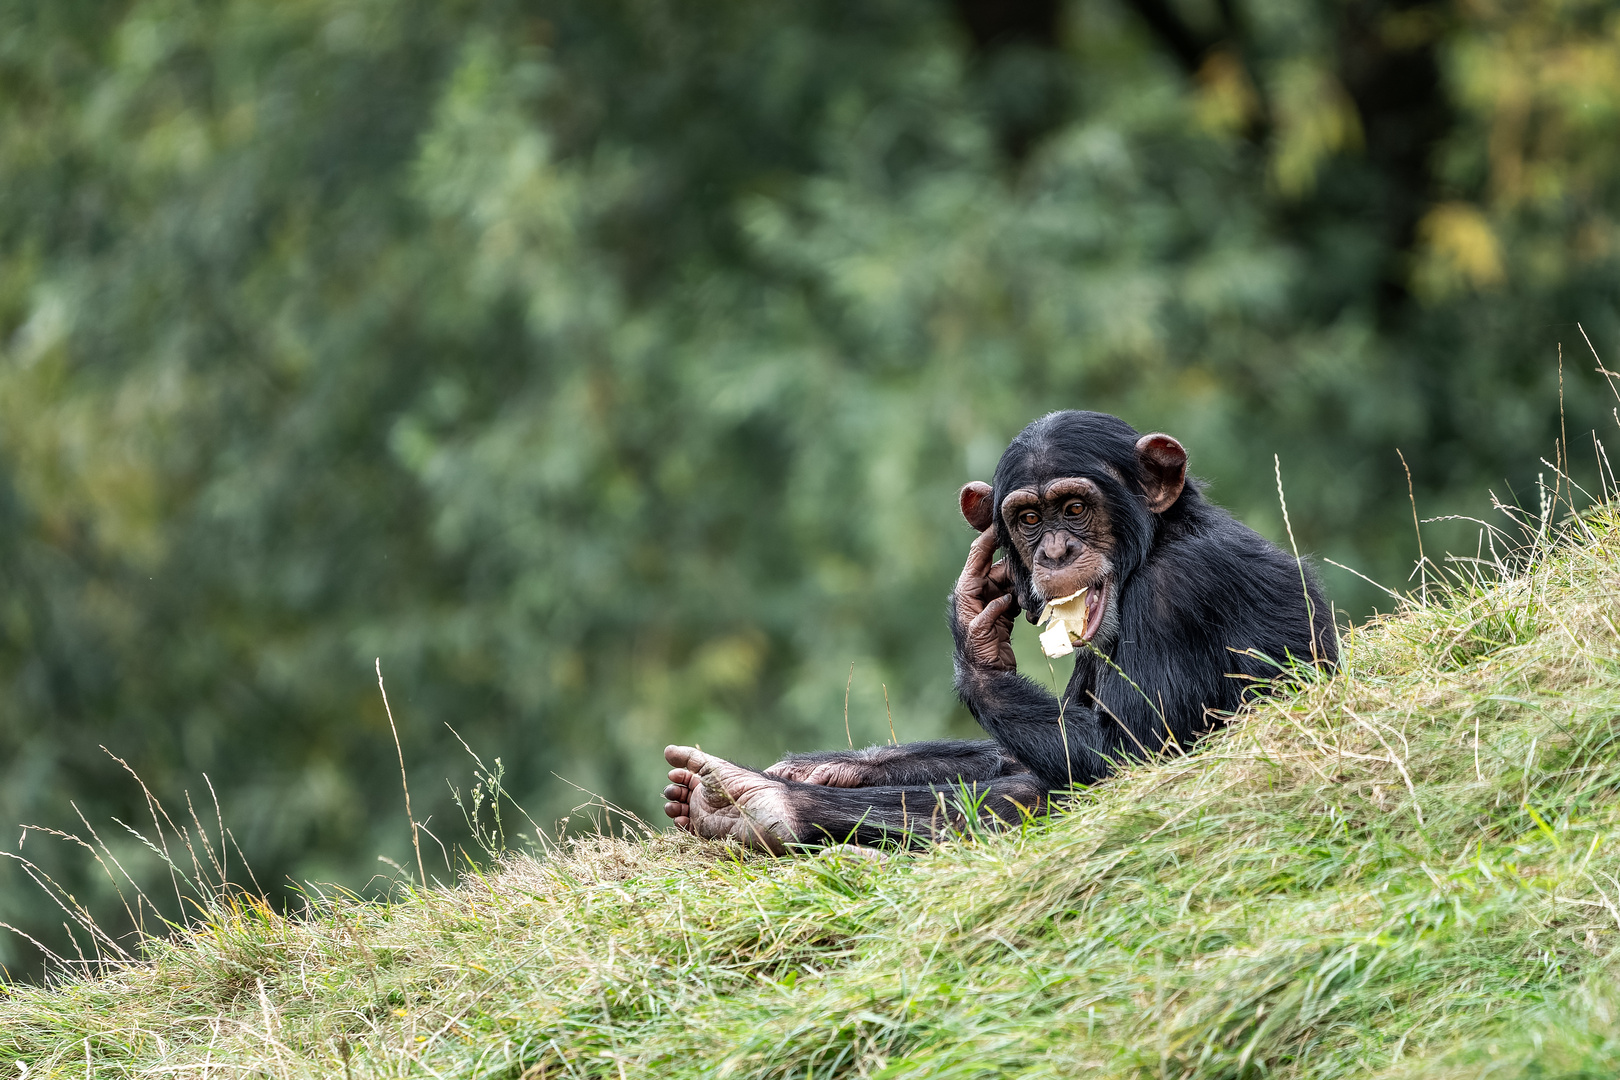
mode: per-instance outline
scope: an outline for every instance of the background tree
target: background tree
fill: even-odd
[[[1218,499],[1280,539],[1271,457],[1280,453],[1300,545],[1399,583],[1414,556],[1402,447],[1425,515],[1482,508],[1488,487],[1534,501],[1539,460],[1567,428],[1577,475],[1589,475],[1612,403],[1574,326],[1616,342],[1620,127],[1620,16],[1599,2],[1268,5],[1240,0],[882,0],[764,5],[719,0],[313,0],[271,5],[193,0],[0,0],[0,821],[62,826],[144,816],[140,796],[103,744],[170,801],[210,780],[260,880],[367,880],[377,855],[405,851],[393,752],[370,667],[382,655],[421,816],[453,842],[455,811],[435,787],[472,769],[446,724],[508,769],[508,786],[546,823],[583,798],[557,776],[644,811],[655,801],[666,740],[724,745],[745,760],[842,740],[844,685],[855,739],[886,739],[885,693],[902,739],[971,729],[951,697],[942,598],[966,547],[953,496],[1031,416],[1056,407],[1098,407],[1182,437]],[[13,868],[0,872],[0,918],[60,944],[42,895]],[[33,837],[23,851],[110,912],[79,855]],[[1324,570],[1341,609],[1363,616],[1378,596],[1351,575]],[[1474,545],[1472,532],[1433,525],[1426,542]],[[1,946],[14,972],[35,961],[15,939]]]

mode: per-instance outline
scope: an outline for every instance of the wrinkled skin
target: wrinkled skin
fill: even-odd
[[[966,628],[966,648],[974,663],[983,667],[1010,671],[1017,669],[1011,641],[1012,630],[1020,609],[1011,589],[1011,581],[1006,562],[991,563],[996,547],[996,530],[992,527],[984,530],[971,544],[967,560],[952,592],[952,601],[956,622]]]

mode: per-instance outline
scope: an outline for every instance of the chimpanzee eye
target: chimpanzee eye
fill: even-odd
[[[1020,520],[1024,525],[1033,526],[1039,524],[1040,520],[1039,515],[1031,510],[1027,510],[1020,515]]]
[[[1071,517],[1078,516],[1082,513],[1083,507],[1083,503],[1079,500],[1072,500],[1064,506],[1064,515]]]

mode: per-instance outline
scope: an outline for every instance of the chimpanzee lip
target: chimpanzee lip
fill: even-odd
[[[1099,631],[1106,613],[1109,585],[1106,578],[1042,604],[1040,617],[1031,620],[1045,626],[1053,616],[1054,610],[1083,596],[1085,619],[1079,631],[1079,641],[1091,641]]]
[[[1090,642],[1101,627],[1107,604],[1109,583],[1104,580],[1095,583],[1086,599],[1086,619],[1082,634],[1082,640]]]

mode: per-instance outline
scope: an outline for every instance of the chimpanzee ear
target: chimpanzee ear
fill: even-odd
[[[981,532],[993,523],[993,508],[991,504],[992,489],[990,485],[976,481],[965,485],[958,494],[961,511],[964,517],[973,528]]]
[[[1178,441],[1166,434],[1152,433],[1141,437],[1136,444],[1141,480],[1147,501],[1147,509],[1153,513],[1161,513],[1170,508],[1181,495],[1185,482],[1187,454]]]

